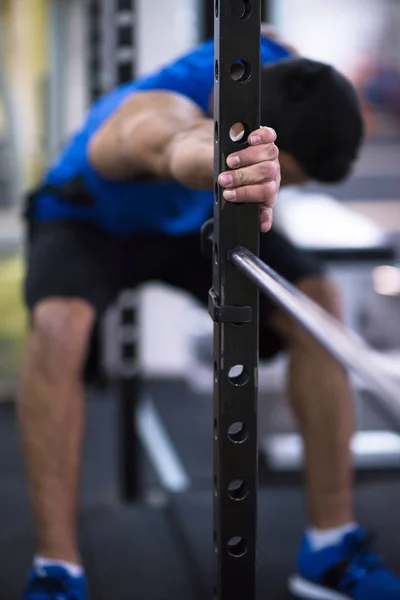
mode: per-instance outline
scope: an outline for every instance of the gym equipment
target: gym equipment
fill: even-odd
[[[214,1],[208,0],[201,4],[203,15],[203,29],[202,33],[205,40],[213,38],[214,34]],[[262,0],[261,5],[261,18],[262,22],[269,23],[271,22],[272,18],[273,9],[271,0]],[[236,10],[241,10],[242,0],[231,0],[231,4],[235,7]]]
[[[123,292],[111,308],[102,325],[101,350],[102,369],[113,384],[118,401],[118,422],[120,443],[118,447],[120,496],[122,500],[130,502],[138,500],[142,493],[141,463],[137,421],[137,410],[139,405],[141,384],[137,352],[138,327],[137,322],[138,294],[128,290]],[[89,46],[88,59],[89,95],[92,102],[111,89],[134,79],[136,67],[135,31],[136,13],[136,0],[121,0],[111,3],[107,0],[88,0],[85,6],[88,28]]]
[[[86,5],[89,43],[89,59],[88,72],[90,84],[90,96],[93,101],[106,92],[119,85],[134,79],[136,68],[135,30],[136,16],[136,0],[117,0],[113,3],[106,0],[88,0]]]
[[[399,398],[400,378],[400,367],[396,360],[392,362],[388,357],[382,359],[381,355],[369,348],[365,342],[354,333],[350,333],[342,324],[281,277],[245,248],[237,248],[231,252],[231,260],[233,264],[259,287],[264,294],[268,296],[282,307],[304,327],[340,363],[346,368],[354,370],[367,381],[380,396],[380,405],[400,429],[400,402]]]
[[[400,338],[396,320],[399,308],[399,299],[392,297],[383,298],[374,293],[372,283],[376,273],[385,277],[397,269],[396,233],[378,226],[371,220],[360,215],[326,194],[283,188],[274,211],[274,224],[297,246],[320,257],[324,262],[332,279],[339,285],[343,297],[344,322],[349,329],[357,332],[375,348],[379,349],[379,359],[387,355],[395,360]],[[302,442],[294,427],[285,402],[285,384],[286,362],[283,356],[271,363],[259,365],[259,398],[261,402],[262,414],[266,412],[267,419],[259,418],[259,435],[260,459],[271,472],[279,473],[299,471],[303,465]],[[379,412],[380,402],[374,396],[373,387],[358,377],[353,377],[352,381],[357,419],[357,429],[352,443],[354,468],[364,472],[400,469],[400,435],[391,430],[391,425]],[[193,335],[193,366],[188,372],[188,383],[198,391],[211,393],[213,360],[212,353],[212,327],[202,309],[196,309],[196,331]],[[204,229],[203,250],[211,259],[213,248],[211,220]],[[207,229],[210,237],[207,248]],[[382,311],[387,318],[382,321]]]
[[[342,326],[290,286],[257,257],[259,237],[259,210],[255,205],[233,205],[225,202],[220,188],[216,184],[214,212],[213,263],[213,287],[210,292],[209,308],[214,324],[214,548],[217,567],[215,598],[255,598],[256,590],[257,450],[258,287],[293,316],[339,361],[367,378],[381,394],[384,410],[400,425],[400,405],[394,375],[400,375],[374,356],[360,339],[346,331]],[[245,147],[243,143],[233,142],[229,132],[235,124],[242,123],[246,134],[260,126],[259,53],[261,14],[260,2],[221,2],[215,1],[215,177],[226,168],[225,158],[234,151]],[[235,81],[231,78],[232,66],[239,61],[244,65],[242,77]],[[204,227],[203,236],[210,237],[210,224]],[[257,285],[249,287],[249,280]]]
[[[224,201],[222,189],[217,185],[215,190],[213,262],[213,285],[209,299],[210,314],[214,322],[214,546],[217,576],[214,595],[217,600],[254,599],[256,592],[256,540],[258,479],[257,474],[258,450],[257,433],[258,303],[258,289],[242,276],[228,259],[228,252],[241,244],[257,254],[259,246],[259,205],[233,205]],[[221,2],[215,0],[215,86],[214,90],[215,148],[215,177],[226,169],[226,156],[246,146],[248,134],[260,127],[260,53],[261,1],[241,2]],[[236,124],[243,124],[244,134],[240,141],[233,141],[229,131]],[[232,68],[239,63],[242,67],[241,77],[232,77]]]

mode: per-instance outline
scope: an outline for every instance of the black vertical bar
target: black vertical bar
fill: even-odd
[[[142,386],[139,365],[139,351],[137,330],[139,326],[136,299],[130,306],[122,305],[120,317],[121,337],[120,347],[121,355],[121,367],[118,385],[119,393],[118,400],[119,442],[119,478],[120,496],[123,501],[128,502],[140,501],[142,494],[142,458],[141,445],[138,435],[137,418],[138,406],[140,401]]]
[[[266,23],[270,23],[271,22],[272,14],[272,1],[274,0],[263,0],[261,10],[261,16],[262,22]]]
[[[135,46],[136,16],[136,0],[116,0],[116,48],[115,59],[116,71],[115,75],[118,86],[134,79],[136,70],[136,50]]]
[[[141,391],[141,384],[139,376],[135,377],[122,377],[119,383],[119,404],[118,408],[119,430],[119,477],[120,499],[126,502],[135,502],[141,499],[142,493],[142,454],[140,441],[138,437],[135,416],[136,415]]]
[[[214,34],[214,6],[215,0],[204,0],[202,4],[203,8],[203,35],[202,37],[206,40],[212,38]],[[261,18],[262,22],[266,23],[270,23],[272,18],[272,4],[273,0],[262,0],[261,5]]]
[[[214,346],[215,368],[214,391],[214,546],[217,570],[215,597],[219,600],[254,600],[256,592],[257,457],[258,320],[258,290],[229,261],[229,252],[237,245],[247,247],[257,256],[259,249],[259,207],[253,204],[237,205],[223,201],[223,191],[216,185],[214,213],[214,242],[213,287],[210,298],[214,327]],[[248,134],[260,127],[260,44],[261,0],[215,0],[215,177],[227,169],[226,158],[231,153],[246,147]],[[231,141],[230,130],[235,123],[242,123],[246,132],[241,142]]]
[[[91,102],[95,101],[101,94],[101,69],[102,71],[100,46],[101,42],[101,0],[87,0],[86,8],[87,12],[88,66],[89,94],[89,98]]]
[[[213,38],[214,34],[214,6],[215,0],[204,0],[202,5],[203,7],[203,36],[205,40]]]
[[[90,102],[94,102],[111,87],[123,84],[134,79],[136,69],[135,36],[136,0],[86,0],[88,35],[88,69]],[[121,500],[131,502],[139,500],[142,492],[141,449],[136,426],[136,416],[141,390],[141,379],[139,371],[135,369],[138,359],[137,339],[121,342],[120,353],[120,364],[121,370],[117,384],[118,438],[118,460],[119,488]],[[136,306],[126,307],[121,308],[119,329],[128,331],[132,331],[134,327],[138,327],[136,310]]]
[[[141,445],[138,437],[137,418],[138,405],[140,400],[142,385],[139,369],[133,368],[139,364],[139,349],[137,337],[122,347],[123,361],[132,367],[134,371],[122,374],[120,382],[119,414],[120,428],[120,489],[122,500],[132,502],[140,500],[142,495],[142,466]],[[109,25],[115,27],[114,79],[117,86],[133,80],[136,69],[135,36],[136,0],[114,0],[115,14],[114,23]],[[137,306],[122,308],[122,326],[126,325],[130,328],[139,328]]]
[[[114,86],[118,86],[134,79],[136,71],[136,0],[86,0],[88,45],[88,65],[89,95],[92,103],[109,90]]]

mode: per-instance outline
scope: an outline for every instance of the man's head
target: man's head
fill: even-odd
[[[360,106],[355,90],[349,81],[332,67],[309,59],[295,58],[264,66],[262,70],[262,124],[270,126],[276,130],[278,137],[277,142],[281,155],[282,184],[302,183],[310,179],[322,182],[336,183],[342,180],[349,174],[356,159],[363,139],[363,122]]]

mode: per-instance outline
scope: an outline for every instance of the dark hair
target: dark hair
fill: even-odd
[[[310,178],[323,182],[337,182],[342,180],[348,175],[357,156],[363,139],[363,120],[359,102],[355,90],[350,82],[334,68],[326,64],[303,58],[294,58],[264,66],[262,70],[262,124],[273,127],[278,134],[277,147],[295,157]]]

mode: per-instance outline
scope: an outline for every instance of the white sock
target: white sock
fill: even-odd
[[[358,523],[350,523],[336,528],[323,530],[313,528],[307,529],[307,535],[313,550],[318,551],[328,547],[338,545],[347,534],[359,528]]]
[[[83,567],[79,565],[74,563],[70,563],[65,561],[55,560],[38,556],[34,557],[34,567],[38,568],[52,566],[60,566],[64,568],[68,572],[70,576],[75,577],[81,577],[84,573]]]

